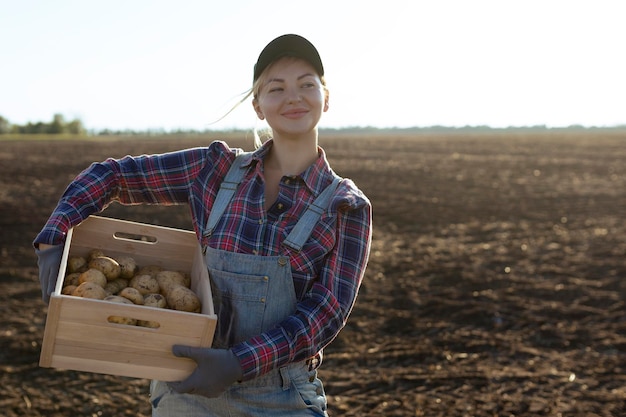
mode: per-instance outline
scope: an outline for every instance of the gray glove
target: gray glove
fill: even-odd
[[[36,248],[35,251],[38,257],[39,277],[42,293],[42,300],[47,304],[50,298],[50,294],[54,291],[60,267],[64,246],[65,245],[56,245],[52,247],[42,250]]]
[[[174,345],[172,351],[175,356],[180,357],[187,357],[192,359],[197,363],[197,367],[187,379],[177,382],[169,382],[168,385],[175,391],[179,393],[187,393],[201,395],[211,398],[219,396],[235,382],[241,379],[243,373],[238,359],[230,350],[220,349],[202,348],[179,345]]]

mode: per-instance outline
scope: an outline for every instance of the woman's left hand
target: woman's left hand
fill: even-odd
[[[179,393],[187,393],[205,396],[211,398],[219,396],[235,382],[242,378],[242,370],[238,359],[230,350],[222,349],[201,348],[181,345],[174,345],[172,351],[175,356],[180,357],[187,357],[193,360],[197,363],[197,367],[188,378],[182,381],[174,382],[168,382],[168,385],[175,391]]]

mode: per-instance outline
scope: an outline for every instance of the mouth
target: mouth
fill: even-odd
[[[308,109],[292,109],[282,113],[282,116],[292,119],[297,119],[302,117],[308,113]]]

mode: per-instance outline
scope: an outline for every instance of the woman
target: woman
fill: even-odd
[[[115,200],[123,204],[189,204],[196,234],[205,252],[205,259],[211,277],[218,323],[212,349],[174,345],[173,354],[195,360],[198,366],[186,380],[174,382],[152,381],[151,400],[154,416],[326,415],[326,397],[316,371],[321,363],[322,352],[344,326],[354,304],[368,259],[371,239],[371,204],[351,180],[341,179],[332,171],[318,142],[318,124],[322,114],[328,110],[328,93],[324,79],[324,68],[315,46],[298,35],[284,35],[271,41],[261,53],[254,68],[252,102],[256,115],[269,124],[273,136],[253,153],[242,153],[217,140],[205,148],[195,148],[165,154],[111,159],[90,166],[71,183],[34,243],[38,257],[44,302],[48,300],[58,273],[63,243],[68,230]],[[232,187],[219,188],[222,183],[233,183]]]

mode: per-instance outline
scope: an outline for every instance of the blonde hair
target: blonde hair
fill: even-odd
[[[253,101],[257,96],[259,91],[263,76],[261,75],[253,84],[253,86],[239,95],[240,97],[232,107],[225,113],[220,117],[210,124],[214,124],[224,119],[245,102],[251,97],[253,97]],[[253,140],[254,148],[257,149],[261,146],[263,142],[259,133],[260,129],[256,125],[253,129]],[[258,124],[258,117],[257,122]]]
[[[275,62],[267,66],[259,76],[253,83],[252,87],[240,95],[241,97],[225,114],[212,123],[217,123],[225,118],[249,98],[252,97],[253,101],[257,99],[260,93],[261,88],[265,83],[269,72],[268,70],[274,65]],[[261,131],[256,125],[253,129],[254,148],[257,149],[262,146],[263,141],[259,132]],[[319,79],[327,97],[329,92],[325,78],[322,74]],[[265,129],[264,137],[271,138],[271,129],[269,127]],[[285,57],[296,60],[300,60],[300,58],[292,57]]]

